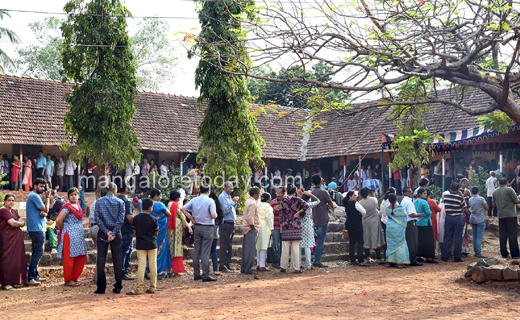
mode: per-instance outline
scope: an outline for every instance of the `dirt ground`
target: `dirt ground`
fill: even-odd
[[[398,269],[385,266],[353,267],[344,262],[329,263],[329,268],[310,271],[300,274],[283,274],[276,270],[259,274],[260,280],[236,273],[221,275],[216,283],[194,282],[188,271],[184,276],[159,280],[157,293],[134,297],[123,294],[135,288],[135,281],[125,281],[122,295],[115,295],[107,287],[107,295],[94,295],[95,285],[91,282],[92,270],[85,271],[80,280],[81,286],[74,288],[64,287],[60,276],[53,277],[41,287],[20,289],[0,292],[0,308],[3,319],[98,319],[102,318],[133,319],[141,318],[154,319],[336,319],[383,319],[392,318],[451,319],[484,317],[488,319],[520,318],[520,282],[488,282],[479,285],[463,278],[468,263],[479,260],[471,256],[465,259],[465,263],[441,262],[437,265],[426,264],[422,267]],[[486,234],[483,253],[489,256],[498,256],[497,242],[491,234]],[[114,283],[110,277],[109,285]]]

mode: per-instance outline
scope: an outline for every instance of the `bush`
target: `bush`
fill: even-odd
[[[471,171],[471,174],[467,175],[472,177],[469,180],[469,184],[468,188],[471,190],[472,187],[476,186],[479,188],[481,196],[482,194],[487,195],[486,182],[489,177],[489,172],[487,172],[484,168],[480,166],[476,172],[473,168]]]

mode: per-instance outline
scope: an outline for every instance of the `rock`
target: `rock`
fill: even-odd
[[[481,259],[479,262],[483,260],[484,260],[487,265],[486,267],[488,266],[492,266],[498,264],[500,261],[498,259],[494,258],[487,258],[485,259]]]
[[[520,265],[520,260],[516,259],[515,260],[511,260],[510,263],[512,265]]]
[[[500,265],[491,265],[493,266],[486,267],[484,270],[485,276],[487,280],[495,280],[499,281],[503,280],[503,270],[507,267]]]
[[[474,263],[469,264],[467,268],[467,270],[468,270],[472,269],[476,267],[477,262],[472,262]]]
[[[486,281],[486,279],[484,271],[485,268],[481,266],[477,267],[476,267],[471,277],[473,281],[477,282],[478,283],[482,283]]]
[[[469,267],[468,265],[468,269],[466,273],[465,272],[465,277],[472,277],[473,274],[476,269],[476,267],[469,268]]]
[[[508,266],[510,267],[506,267],[503,271],[503,279],[507,281],[508,280],[517,280],[520,278],[519,275],[519,270],[518,266]]]

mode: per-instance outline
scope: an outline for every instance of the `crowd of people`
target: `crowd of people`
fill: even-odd
[[[231,272],[232,242],[235,231],[238,197],[233,195],[234,188],[232,182],[225,182],[220,197],[209,187],[200,185],[199,195],[188,201],[182,186],[170,193],[168,203],[162,203],[162,191],[153,188],[145,198],[142,191],[137,191],[133,199],[128,197],[129,186],[110,183],[101,191],[101,196],[91,204],[89,218],[90,233],[97,250],[96,267],[94,274],[98,294],[105,293],[107,285],[105,270],[107,251],[110,246],[115,278],[113,293],[121,293],[122,281],[136,279],[129,274],[134,236],[138,261],[137,286],[127,294],[137,295],[144,292],[144,276],[151,280],[146,293],[155,293],[157,279],[184,274],[183,251],[193,245],[193,279],[208,282],[216,281],[220,272]],[[375,196],[376,186],[347,191],[342,201],[347,217],[345,225],[349,240],[350,264],[367,265],[371,251],[375,251],[376,263],[399,267],[418,266],[424,263],[436,263],[436,251],[442,252],[442,260],[447,261],[452,255],[455,262],[461,262],[463,255],[469,254],[467,227],[473,227],[473,249],[476,257],[483,257],[481,246],[487,213],[493,214],[491,206],[497,210],[500,232],[500,253],[504,257],[520,258],[517,237],[516,207],[520,208],[519,199],[504,177],[496,180],[493,171],[488,181],[496,189],[487,189],[488,201],[480,196],[478,187],[469,188],[469,180],[463,177],[460,182],[452,182],[440,200],[431,199],[428,178],[422,178],[414,192],[409,186],[403,188],[404,197],[399,202],[395,187],[387,189],[380,206]],[[293,184],[271,188],[268,193],[257,187],[252,187],[244,207],[242,221],[243,236],[240,272],[258,278],[259,272],[268,271],[266,262],[282,272],[291,270],[296,273],[328,266],[321,262],[329,221],[329,210],[334,206],[323,178],[317,173],[312,176],[310,189]],[[24,285],[39,285],[42,280],[38,271],[39,262],[44,252],[46,235],[58,258],[62,260],[65,286],[76,286],[85,264],[87,251],[83,229],[83,216],[85,212],[81,205],[80,190],[74,187],[68,189],[67,199],[62,199],[48,187],[48,180],[39,177],[34,180],[33,189],[27,199],[27,228],[32,244],[32,255],[28,268],[25,256],[25,247],[21,228],[26,225],[14,208],[15,195],[8,194],[0,211],[0,281],[5,290]],[[217,246],[220,239],[220,258],[217,253]],[[301,254],[303,248],[305,258],[303,265]],[[134,208],[138,208],[140,214],[134,215]]]

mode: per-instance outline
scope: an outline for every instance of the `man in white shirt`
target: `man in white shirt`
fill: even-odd
[[[490,171],[490,177],[488,178],[486,182],[487,196],[487,203],[489,208],[488,211],[488,215],[489,217],[493,216],[497,217],[498,216],[497,212],[497,208],[492,206],[492,198],[493,192],[497,189],[498,185],[498,179],[494,176],[497,174],[493,171]]]
[[[418,218],[423,216],[423,214],[417,214],[413,201],[412,196],[413,195],[411,187],[404,187],[403,190],[404,196],[401,204],[407,212],[408,217],[408,221],[406,231],[406,239],[409,251],[410,261],[410,266],[422,266],[422,263],[417,262],[417,258],[416,254],[418,249],[418,230],[416,224]]]
[[[167,168],[166,162],[167,161],[163,160],[161,165],[160,168],[160,172],[161,176],[167,176],[168,170],[168,166]]]

